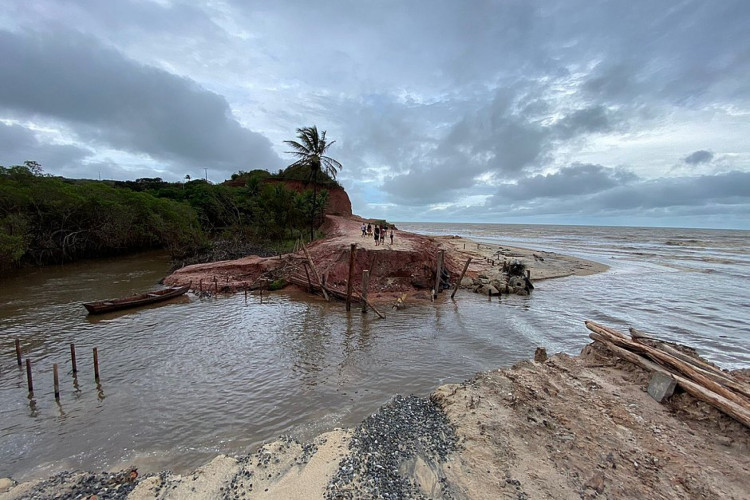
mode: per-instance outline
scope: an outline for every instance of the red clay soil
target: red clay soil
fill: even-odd
[[[363,219],[328,215],[323,228],[328,237],[308,245],[308,251],[325,286],[345,293],[348,279],[350,245],[355,243],[356,249],[353,282],[353,289],[357,294],[361,290],[362,270],[370,270],[369,298],[376,302],[393,301],[405,293],[412,297],[428,299],[435,280],[434,274],[440,243],[435,238],[394,230],[394,242],[376,246],[373,237],[362,237],[360,227]],[[304,263],[306,259],[302,251],[266,258],[250,256],[241,259],[188,266],[178,270],[164,280],[167,285],[182,285],[191,283],[194,290],[229,292],[247,289],[251,290],[269,286],[268,282],[280,279],[308,281]],[[446,254],[444,266],[451,274],[460,272],[459,264],[450,254]],[[315,283],[314,274],[308,269],[310,279]]]

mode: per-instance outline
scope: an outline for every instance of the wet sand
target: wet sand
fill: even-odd
[[[522,261],[531,272],[532,280],[540,280],[573,276],[585,276],[606,271],[610,267],[597,262],[558,253],[501,245],[491,245],[484,243],[479,243],[467,238],[453,236],[435,237],[452,254],[455,259],[465,262],[467,258],[471,257],[472,261],[467,272],[475,274],[499,271],[504,261],[509,262],[516,260]]]

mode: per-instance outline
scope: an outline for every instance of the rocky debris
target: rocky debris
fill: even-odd
[[[138,475],[137,469],[131,468],[116,472],[86,473],[64,471],[54,475],[48,479],[35,484],[27,491],[10,490],[9,494],[14,498],[21,498],[31,500],[53,499],[58,500],[67,500],[95,498],[99,500],[115,500],[126,499],[141,480]]]
[[[7,491],[16,485],[15,481],[9,478],[0,478],[0,493],[3,493]]]
[[[327,215],[321,230],[325,232],[327,238],[308,244],[307,249],[324,285],[340,291],[346,290],[349,278],[350,246],[356,244],[352,287],[355,292],[361,291],[363,269],[369,270],[368,300],[374,304],[391,303],[404,293],[408,293],[411,300],[430,300],[434,294],[429,293],[435,286],[437,257],[439,250],[446,250],[439,292],[454,285],[468,257],[473,258],[460,285],[483,295],[515,294],[528,295],[534,287],[529,276],[522,271],[533,270],[533,279],[546,279],[574,275],[585,275],[606,270],[606,265],[558,254],[482,244],[454,236],[436,237],[397,231],[392,244],[375,245],[373,238],[361,236],[361,218]],[[302,251],[272,257],[248,256],[239,259],[184,266],[165,278],[164,283],[171,286],[191,284],[198,292],[229,293],[246,290],[267,289],[270,282],[291,283],[308,290],[308,279],[315,281]]]
[[[534,361],[537,362],[542,363],[546,361],[547,361],[548,357],[546,349],[543,347],[537,347],[534,356]]]
[[[376,498],[433,498],[452,498],[440,464],[457,448],[455,431],[440,408],[431,400],[412,395],[408,397],[396,396],[376,413],[365,419],[355,430],[349,445],[350,454],[340,462],[338,471],[329,483],[326,495],[327,499]],[[418,481],[414,472],[418,468],[423,476],[432,476],[432,481]]]
[[[475,293],[492,296],[498,296],[502,294],[529,295],[535,287],[525,273],[517,274],[519,268],[525,270],[525,264],[517,260],[513,266],[504,266],[497,270],[491,268],[484,273],[479,275],[470,282],[466,283],[467,278],[462,279],[462,286],[466,288],[471,288]],[[511,272],[511,268],[516,270]]]

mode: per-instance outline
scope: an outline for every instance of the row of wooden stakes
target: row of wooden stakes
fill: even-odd
[[[362,292],[358,296],[352,289],[354,274],[354,261],[357,249],[356,244],[352,243],[350,249],[349,271],[346,291],[340,291],[324,284],[305,245],[300,245],[306,258],[305,265],[305,278],[293,275],[287,278],[290,282],[302,287],[307,286],[309,291],[320,290],[327,301],[330,295],[346,301],[346,310],[350,311],[352,299],[361,303],[363,313],[367,312],[369,306],[380,318],[385,319],[385,315],[369,302],[367,298],[369,279],[369,270],[363,270],[362,283]],[[435,285],[432,291],[433,301],[440,290],[440,283],[444,261],[445,251],[440,249],[437,258]],[[472,259],[469,256],[450,297],[454,297],[467,270]],[[311,278],[308,265],[315,280],[314,284]]]
[[[32,373],[31,360],[27,357],[25,361],[28,389],[30,398],[34,393],[33,378]],[[59,401],[60,397],[58,366],[56,362],[53,366],[53,371],[54,391],[55,399]],[[100,378],[98,356],[98,350],[95,346],[93,349],[93,358],[95,381],[98,385],[100,382]],[[73,376],[77,377],[78,370],[77,366],[75,345],[71,342],[70,347],[72,370]],[[23,367],[22,351],[19,338],[15,342],[16,355],[19,368]]]

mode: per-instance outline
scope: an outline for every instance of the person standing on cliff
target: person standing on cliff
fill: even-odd
[[[366,226],[364,222],[363,222],[361,226],[361,233],[362,231],[361,237],[366,237]]]
[[[372,233],[372,226],[369,222],[367,225],[367,235],[373,234]]]
[[[393,241],[394,237],[393,227],[391,227],[389,233],[391,247],[393,245]]]
[[[376,224],[374,228],[374,236],[375,246],[379,246],[380,229],[379,225]]]

